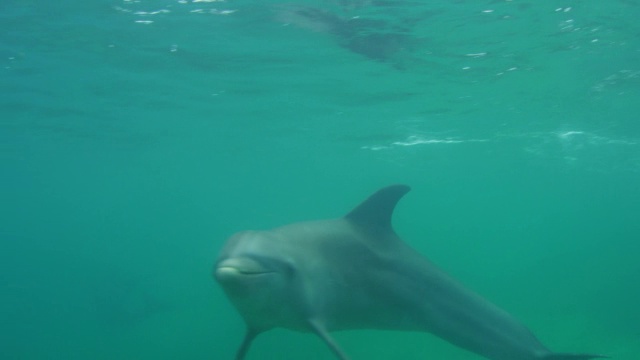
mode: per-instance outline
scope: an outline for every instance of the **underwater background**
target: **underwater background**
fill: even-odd
[[[0,7],[0,359],[232,359],[245,331],[242,321],[210,274],[217,253],[231,233],[247,229],[265,229],[297,221],[341,216],[377,189],[393,183],[409,184],[413,189],[398,205],[393,225],[404,240],[456,278],[520,319],[553,350],[608,354],[617,360],[640,359],[640,1],[631,0],[423,0],[419,1],[109,0],[2,0]],[[362,330],[334,334],[351,359],[481,359],[427,334]],[[276,329],[257,338],[246,359],[335,359],[315,336]]]

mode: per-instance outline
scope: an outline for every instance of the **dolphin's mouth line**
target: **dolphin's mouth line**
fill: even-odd
[[[221,266],[216,269],[216,271],[227,272],[234,272],[243,275],[261,275],[273,273],[276,271],[264,271],[254,270],[242,269],[237,267],[229,266]]]

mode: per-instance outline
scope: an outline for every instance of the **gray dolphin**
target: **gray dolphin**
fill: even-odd
[[[551,351],[541,344],[532,333],[509,314],[460,284],[402,241],[393,230],[391,220],[395,204],[411,189],[404,185],[393,185],[379,190],[342,218],[296,223],[266,231],[243,231],[232,236],[225,245],[214,267],[214,275],[247,324],[247,331],[235,359],[243,360],[253,339],[262,332],[278,327],[317,334],[340,360],[348,360],[347,356],[330,335],[330,331],[354,329],[375,329],[429,332],[457,346],[493,360],[581,360],[606,357],[601,355],[557,353]]]

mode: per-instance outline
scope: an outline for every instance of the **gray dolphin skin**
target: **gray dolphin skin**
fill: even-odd
[[[242,360],[256,336],[275,327],[317,334],[340,360],[350,359],[329,334],[332,330],[373,329],[428,332],[454,345],[493,360],[581,360],[607,357],[602,355],[553,352],[540,343],[532,333],[509,314],[460,284],[402,241],[393,230],[391,220],[396,203],[411,189],[404,185],[392,185],[379,190],[345,216],[335,219],[295,223],[266,231],[243,231],[232,236],[223,248],[214,268],[214,276],[245,321],[247,329],[235,359]]]

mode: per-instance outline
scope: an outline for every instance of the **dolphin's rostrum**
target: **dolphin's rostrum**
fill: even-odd
[[[411,188],[403,185],[392,185],[379,190],[342,218],[296,223],[266,231],[246,231],[235,234],[228,241],[215,264],[214,275],[246,322],[247,332],[235,358],[243,360],[253,340],[258,334],[277,327],[313,333],[319,336],[340,360],[348,360],[347,356],[330,335],[330,331],[356,329],[375,329],[429,332],[457,346],[493,360],[582,360],[605,357],[601,355],[556,353],[543,346],[528,329],[507,313],[454,280],[401,240],[392,229],[391,218],[396,204]]]

